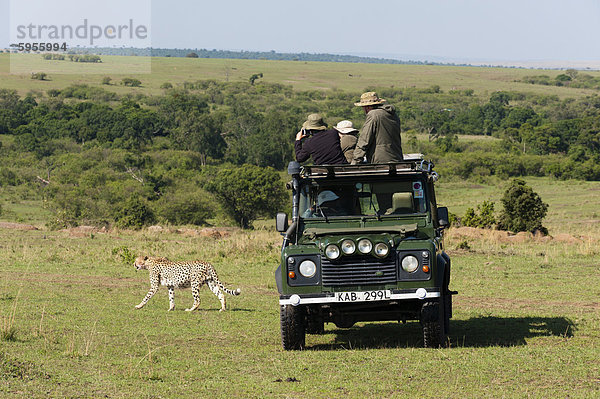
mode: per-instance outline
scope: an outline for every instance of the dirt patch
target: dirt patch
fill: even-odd
[[[448,232],[449,237],[457,239],[485,239],[505,243],[547,242],[551,241],[571,243],[572,244],[578,244],[583,242],[583,240],[590,237],[576,237],[572,235],[564,233],[558,234],[554,236],[545,236],[539,233],[533,234],[529,232],[520,232],[516,234],[512,234],[506,231],[483,229],[468,227],[451,228]]]
[[[505,231],[494,230],[473,228],[474,227],[460,227],[456,228],[453,228],[448,231],[449,237],[462,238],[480,239],[484,238],[493,240],[498,241],[506,242],[508,239],[509,233]]]
[[[0,222],[0,228],[10,229],[23,230],[39,230],[36,226],[25,224],[9,222]]]
[[[204,228],[199,231],[199,235],[202,236],[206,237],[221,238],[228,237],[230,234],[230,232],[224,229],[208,228]]]
[[[90,237],[91,234],[106,233],[107,231],[106,227],[98,228],[94,226],[80,226],[76,227],[60,230],[62,232],[66,232],[72,237]]]
[[[228,237],[231,233],[229,231],[223,228],[209,228],[197,229],[185,228],[181,228],[176,230],[176,232],[185,236],[192,236],[209,237],[217,239]]]
[[[583,240],[577,237],[575,237],[569,234],[563,233],[559,234],[558,234],[553,237],[554,240],[560,242],[564,242],[574,244],[582,243],[584,241]]]

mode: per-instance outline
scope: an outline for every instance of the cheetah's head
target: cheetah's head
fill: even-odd
[[[140,256],[135,259],[134,266],[137,269],[135,270],[147,269],[148,267],[145,262],[148,260],[148,256]]]

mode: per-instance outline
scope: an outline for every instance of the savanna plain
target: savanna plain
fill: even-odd
[[[423,349],[420,323],[360,323],[346,330],[327,323],[324,335],[307,335],[307,350],[284,352],[280,343],[278,297],[274,277],[281,241],[272,220],[257,220],[252,231],[225,226],[212,235],[203,235],[198,227],[166,226],[161,230],[130,230],[87,228],[49,230],[43,222],[48,216],[42,202],[17,199],[2,191],[3,214],[0,223],[0,397],[98,397],[121,398],[238,397],[321,398],[352,397],[495,398],[583,398],[600,397],[600,220],[600,183],[528,176],[527,182],[549,206],[545,224],[550,236],[510,235],[491,230],[452,227],[445,232],[445,249],[453,258],[450,288],[457,291],[447,349]],[[164,79],[188,79],[204,68],[218,78],[235,76],[245,65],[282,72],[281,83],[315,86],[345,85],[357,67],[365,78],[371,69],[379,81],[356,84],[357,89],[382,82],[392,66],[328,65],[320,71],[314,63],[297,71],[293,63],[205,60],[179,60],[155,60],[148,86],[139,90],[156,90]],[[176,311],[168,312],[168,293],[163,286],[143,309],[134,309],[150,288],[146,271],[135,271],[131,258],[142,254],[164,256],[174,260],[202,259],[213,262],[222,281],[230,288],[241,288],[242,295],[228,298],[228,311],[219,313],[219,302],[207,288],[202,289],[200,312],[184,312],[192,301],[190,290],[175,291]],[[511,86],[520,70],[403,66],[398,69],[411,79],[447,87],[457,73],[480,92]],[[499,203],[506,183],[494,177],[475,181],[441,178],[437,187],[438,202],[457,215],[487,199]],[[74,79],[99,81],[99,76],[56,76],[51,82],[35,82],[4,72],[3,86],[24,92],[36,85],[58,85]],[[563,88],[550,88],[561,96]]]
[[[0,393],[7,397],[298,397],[461,397],[594,397],[600,395],[600,309],[599,241],[597,205],[600,184],[591,182],[577,184],[540,179],[528,181],[550,205],[547,223],[552,238],[537,238],[527,235],[508,236],[492,231],[462,228],[448,230],[445,245],[453,260],[451,288],[460,292],[455,298],[449,349],[422,349],[419,323],[364,323],[345,330],[328,323],[324,335],[309,335],[305,351],[284,352],[280,344],[278,299],[273,274],[277,262],[280,238],[269,221],[258,222],[255,231],[224,230],[221,238],[199,236],[194,229],[132,232],[77,229],[61,231],[0,229],[3,265],[0,269]],[[192,302],[190,290],[176,290],[176,310],[168,313],[168,295],[163,287],[142,310],[133,309],[149,289],[146,271],[136,272],[128,257],[134,254],[158,254],[174,259],[205,259],[214,263],[223,281],[230,287],[241,287],[242,296],[228,298],[228,312],[218,312],[218,301],[208,289],[203,289],[201,311],[191,313],[182,310]],[[475,204],[473,197],[498,198],[502,191],[493,185],[441,182],[439,200],[453,209]]]

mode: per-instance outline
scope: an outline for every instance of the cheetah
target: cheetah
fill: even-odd
[[[221,305],[220,311],[224,311],[226,307],[225,297],[221,291],[222,290],[231,295],[240,295],[240,289],[232,290],[226,288],[220,281],[214,268],[210,263],[202,261],[192,261],[174,262],[162,257],[154,257],[142,256],[136,258],[134,265],[136,270],[149,269],[150,285],[150,289],[141,303],[134,307],[139,310],[149,301],[159,288],[159,284],[167,286],[169,295],[170,311],[175,310],[174,295],[174,287],[187,288],[191,286],[194,302],[191,308],[185,309],[187,311],[192,311],[197,310],[200,304],[199,291],[201,286],[206,283],[220,301]]]

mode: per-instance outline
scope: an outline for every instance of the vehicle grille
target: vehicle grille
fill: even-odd
[[[384,259],[378,259],[370,255],[362,256],[342,256],[339,260],[332,261],[322,256],[321,264],[322,268],[322,282],[323,286],[371,285],[377,285],[397,282],[397,270],[395,262],[396,254],[390,254]]]

